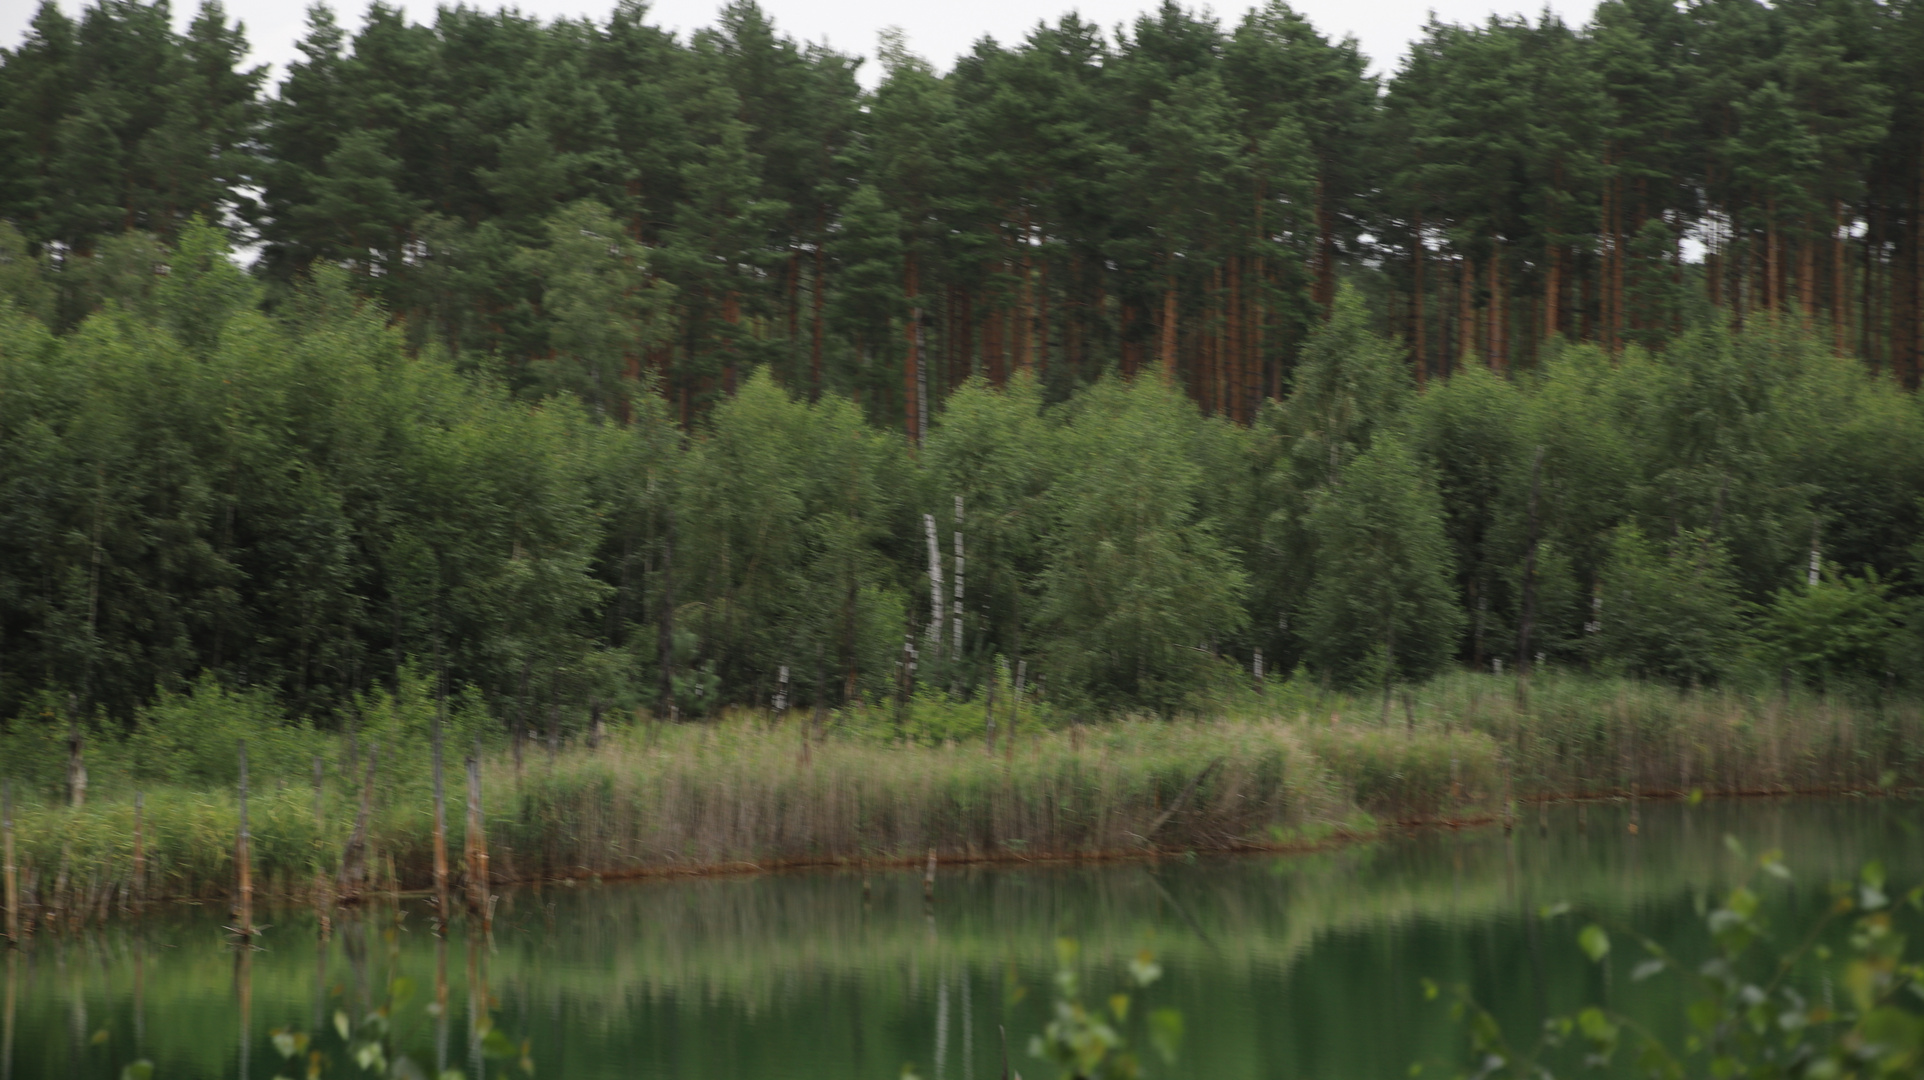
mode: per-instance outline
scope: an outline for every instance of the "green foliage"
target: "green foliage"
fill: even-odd
[[[1078,962],[1080,944],[1072,938],[1061,938],[1056,941],[1057,965],[1053,1017],[1042,1033],[1030,1037],[1030,1055],[1056,1065],[1062,1080],[1132,1080],[1145,1074],[1143,1060],[1124,1033],[1132,1027],[1146,1031],[1146,1041],[1166,1065],[1175,1063],[1184,1029],[1181,1012],[1167,1008],[1147,1012],[1133,1008],[1133,995],[1128,992],[1115,992],[1099,1005],[1085,1005]],[[1151,951],[1145,949],[1128,962],[1129,985],[1144,991],[1160,978],[1162,970]]]
[[[1871,571],[1866,577],[1826,576],[1813,583],[1778,591],[1763,614],[1758,629],[1759,652],[1764,662],[1821,688],[1857,679],[1882,680],[1900,664],[1896,654],[1899,613],[1890,596],[1890,589]]]
[[[1921,584],[1910,551],[1924,527],[1924,440],[1906,223],[1919,218],[1917,15],[1903,5],[1726,3],[1693,10],[1610,1],[1582,28],[1551,17],[1430,26],[1390,77],[1280,2],[1233,20],[1167,3],[1112,34],[1072,14],[938,70],[887,35],[876,89],[862,89],[856,56],[794,41],[750,2],[679,38],[627,3],[598,21],[459,10],[424,26],[382,6],[350,33],[316,7],[284,81],[269,93],[239,25],[211,5],[180,31],[152,4],[46,5],[0,62],[0,688],[0,716],[48,695],[120,723],[211,673],[225,686],[269,689],[297,716],[339,727],[377,686],[397,694],[410,664],[520,731],[639,707],[691,716],[768,698],[784,666],[798,702],[838,706],[890,697],[905,638],[920,642],[919,678],[967,703],[1006,656],[1065,710],[1171,711],[1204,699],[1229,663],[1374,683],[1518,653],[1677,681],[1757,678],[1741,661],[1750,604],[1780,612],[1759,662],[1869,689],[1871,660],[1818,659],[1788,599],[1811,549],[1915,611]],[[968,549],[961,643],[933,647],[923,515]]]
[[[1924,1010],[1917,990],[1924,968],[1911,959],[1903,926],[1924,911],[1924,890],[1914,890],[1893,902],[1881,863],[1867,863],[1855,882],[1831,882],[1828,903],[1799,936],[1775,934],[1763,912],[1757,874],[1792,882],[1780,852],[1765,852],[1752,861],[1733,837],[1726,844],[1749,871],[1704,917],[1713,954],[1695,966],[1644,935],[1619,927],[1616,932],[1640,945],[1642,957],[1628,972],[1633,982],[1663,976],[1682,982],[1687,994],[1688,1035],[1670,1042],[1632,1017],[1596,1004],[1547,1018],[1535,1043],[1514,1043],[1464,986],[1454,989],[1450,1015],[1467,1030],[1474,1076],[1549,1078],[1565,1071],[1557,1064],[1580,1052],[1584,1069],[1607,1069],[1626,1065],[1643,1075],[1673,1079],[1699,1075],[1781,1077],[1914,1076],[1924,1069]],[[1594,921],[1577,933],[1576,944],[1593,963],[1613,966],[1610,932]],[[1545,908],[1541,917],[1556,918],[1570,908],[1566,903]],[[1425,996],[1438,998],[1439,987],[1424,979]]]
[[[370,1076],[398,1078],[427,1078],[429,1074],[413,1058],[413,1049],[423,1041],[423,1024],[439,1015],[446,1003],[430,1002],[418,1011],[412,1003],[418,989],[411,978],[399,975],[387,982],[383,1000],[356,1023],[342,1010],[336,1008],[329,1024],[311,1033],[287,1026],[271,1029],[268,1040],[282,1059],[284,1072],[313,1078]],[[535,1064],[532,1043],[525,1039],[518,1043],[508,1037],[485,1006],[476,1020],[475,1036],[481,1056],[507,1075],[534,1076]],[[433,1080],[465,1080],[462,1070],[451,1068],[434,1075]]]
[[[1462,610],[1453,602],[1441,500],[1431,478],[1396,437],[1380,434],[1368,451],[1342,470],[1337,482],[1317,494],[1308,524],[1316,543],[1317,574],[1309,598],[1308,634],[1312,658],[1345,680],[1382,684],[1428,676],[1448,660],[1463,622]]]
[[[1597,636],[1600,661],[1634,674],[1680,682],[1715,680],[1739,656],[1744,634],[1743,612],[1722,543],[1704,534],[1684,534],[1662,548],[1650,542],[1636,526],[1621,526],[1613,534],[1609,556],[1600,575]]]
[[[1143,379],[1131,385],[1107,380],[1081,398],[1062,435],[1064,471],[1051,491],[1055,523],[1049,538],[1050,561],[1042,577],[1038,623],[1051,636],[1050,667],[1077,696],[1112,707],[1129,701],[1167,712],[1204,683],[1212,636],[1240,629],[1243,576],[1215,536],[1215,524],[1196,513],[1204,477],[1189,452],[1188,433],[1200,421],[1183,401],[1161,385]]]
[[[163,784],[203,790],[233,790],[238,778],[238,742],[245,740],[249,750],[251,779],[256,783],[276,776],[283,781],[301,775],[300,762],[321,750],[323,745],[307,725],[286,722],[272,692],[257,689],[235,692],[222,687],[212,675],[204,675],[185,694],[163,693],[141,716],[125,747],[136,783]]]

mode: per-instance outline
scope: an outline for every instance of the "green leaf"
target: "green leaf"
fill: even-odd
[[[1631,975],[1633,982],[1639,982],[1649,978],[1661,972],[1666,966],[1666,961],[1661,958],[1652,958],[1639,962],[1633,969]]]
[[[1874,860],[1865,863],[1860,873],[1859,903],[1866,911],[1873,911],[1886,907],[1889,901],[1883,890],[1886,881],[1885,870],[1881,862]]]
[[[349,1040],[351,1033],[351,1026],[349,1018],[344,1011],[336,1010],[333,1016],[333,1025],[342,1040]]]
[[[1598,1056],[1606,1058],[1615,1052],[1620,1028],[1608,1019],[1605,1013],[1599,1008],[1592,1006],[1581,1010],[1577,1016],[1577,1025],[1585,1039],[1591,1043]]]
[[[1610,942],[1607,934],[1599,925],[1591,924],[1578,934],[1578,945],[1593,962],[1600,962],[1609,954]]]
[[[1168,1007],[1151,1012],[1149,1019],[1150,1042],[1166,1063],[1173,1063],[1177,1055],[1184,1032],[1184,1020],[1180,1011]]]
[[[119,1080],[152,1080],[154,1073],[154,1065],[149,1061],[142,1059],[126,1065],[121,1071]]]
[[[309,1037],[304,1033],[281,1029],[277,1029],[271,1033],[271,1040],[275,1048],[283,1058],[292,1058],[304,1052],[309,1042]]]
[[[1693,807],[1701,805],[1704,798],[1704,794],[1701,787],[1691,788],[1687,798],[1687,804]]]
[[[1163,970],[1149,951],[1143,950],[1129,962],[1129,969],[1132,978],[1138,986],[1146,987],[1155,982],[1161,977]]]
[[[482,1042],[482,1050],[486,1056],[497,1059],[510,1058],[517,1055],[518,1049],[510,1038],[497,1027],[487,1033]]]

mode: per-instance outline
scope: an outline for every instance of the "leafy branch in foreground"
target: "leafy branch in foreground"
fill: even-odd
[[[1083,1002],[1081,979],[1076,967],[1081,945],[1073,938],[1061,937],[1055,943],[1057,962],[1053,1019],[1028,1041],[1031,1055],[1054,1065],[1061,1080],[1136,1080],[1144,1075],[1141,1061],[1124,1032],[1130,1027],[1132,1014],[1145,1029],[1148,1044],[1167,1065],[1175,1061],[1185,1028],[1181,1011],[1168,1007],[1146,1013],[1132,1008],[1132,993],[1123,990],[1112,994],[1102,1004],[1091,1007]],[[1161,978],[1162,969],[1152,952],[1144,948],[1127,963],[1129,982],[1135,989],[1145,989]],[[1021,1080],[1021,1074],[1010,1069],[1004,1045],[1002,1080]],[[1022,987],[1011,986],[1010,1003],[1022,998]],[[919,1080],[911,1068],[905,1067],[901,1080]]]
[[[268,1035],[283,1063],[275,1080],[320,1080],[330,1077],[393,1080],[464,1080],[465,1073],[452,1067],[430,1074],[403,1049],[416,1029],[397,1031],[397,1009],[415,994],[415,981],[404,976],[389,981],[387,1000],[355,1023],[344,1010],[335,1009],[330,1029],[311,1033],[291,1028],[273,1028]],[[476,1020],[479,1053],[485,1058],[514,1064],[527,1077],[535,1074],[529,1041],[516,1042],[494,1024],[493,1017],[484,1011]],[[153,1080],[155,1073],[153,1063],[142,1059],[123,1068],[120,1080]],[[431,1000],[422,1012],[429,1019],[441,1020],[445,1004]]]
[[[1451,1015],[1469,1034],[1470,1065],[1458,1077],[1552,1080],[1557,1074],[1551,1060],[1577,1059],[1585,1069],[1612,1069],[1626,1052],[1634,1073],[1664,1080],[1692,1077],[1823,1080],[1850,1077],[1924,1077],[1924,966],[1906,957],[1906,936],[1898,927],[1898,916],[1924,912],[1924,886],[1912,890],[1894,904],[1887,892],[1884,867],[1874,860],[1863,867],[1856,882],[1833,882],[1826,911],[1793,947],[1774,955],[1758,891],[1751,886],[1758,872],[1787,882],[1792,878],[1777,850],[1750,859],[1734,837],[1725,842],[1752,870],[1705,918],[1716,952],[1693,969],[1653,939],[1623,926],[1589,922],[1575,940],[1593,963],[1606,964],[1612,949],[1611,931],[1635,941],[1646,956],[1630,972],[1636,983],[1668,972],[1686,983],[1690,993],[1687,1034],[1675,1046],[1634,1017],[1597,1005],[1547,1018],[1533,1043],[1513,1043],[1465,985],[1451,987]],[[1832,929],[1848,922],[1849,930],[1839,947],[1826,943]],[[1422,984],[1426,998],[1437,999],[1444,991],[1427,978]],[[1543,908],[1545,918],[1569,913],[1569,904]]]

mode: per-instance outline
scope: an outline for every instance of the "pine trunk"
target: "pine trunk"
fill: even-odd
[[[1805,328],[1810,330],[1814,325],[1817,303],[1815,284],[1816,276],[1814,220],[1807,213],[1804,218],[1804,227],[1800,245],[1799,290]]]
[[[905,325],[907,351],[904,366],[904,398],[905,427],[910,447],[920,446],[921,432],[918,424],[920,408],[920,314],[917,269],[916,259],[912,253],[904,260],[904,285],[909,312]]]
[[[1560,297],[1562,262],[1562,248],[1552,245],[1549,252],[1549,262],[1544,301],[1543,341],[1547,342],[1554,338],[1559,331],[1559,314],[1558,310]]]
[[[826,234],[826,207],[818,209],[817,231],[811,301],[811,365],[810,400],[819,401],[824,389],[825,276],[825,243],[821,240]]]
[[[1318,248],[1318,286],[1319,300],[1327,317],[1333,305],[1335,289],[1334,258],[1334,217],[1323,182],[1319,177],[1317,193],[1317,208],[1319,235]]]
[[[1832,260],[1832,275],[1831,316],[1833,323],[1833,352],[1839,356],[1844,355],[1848,338],[1848,326],[1850,310],[1845,230],[1841,200],[1833,199],[1830,235]]]
[[[1038,260],[1035,274],[1034,345],[1032,353],[1034,359],[1033,370],[1043,372],[1049,371],[1052,321],[1051,323],[1048,265],[1047,258]]]
[[[1417,383],[1420,388],[1426,384],[1427,372],[1424,278],[1426,259],[1423,235],[1423,222],[1420,211],[1415,219],[1412,248],[1412,271],[1413,277],[1411,307],[1413,350],[1413,364]]]
[[[1487,313],[1488,364],[1492,370],[1503,371],[1508,361],[1504,352],[1504,324],[1501,270],[1501,247],[1493,248],[1488,270],[1490,298]]]
[[[1014,359],[1016,372],[1026,372],[1032,369],[1031,339],[1034,310],[1034,300],[1032,290],[1032,260],[1029,242],[1030,228],[1026,209],[1021,226],[1022,246],[1022,258],[1020,264],[1020,284],[1014,332]]]
[[[1244,421],[1243,400],[1245,359],[1242,337],[1241,258],[1231,255],[1229,263],[1228,324],[1227,329],[1229,364],[1228,376],[1229,398],[1227,405],[1229,418],[1239,423]]]
[[[1178,326],[1178,301],[1175,277],[1171,275],[1166,281],[1163,302],[1162,324],[1160,330],[1161,339],[1160,358],[1163,379],[1166,385],[1176,386]]]
[[[1465,254],[1460,260],[1459,275],[1458,355],[1456,369],[1460,371],[1469,365],[1476,351],[1473,297],[1475,270],[1474,261]]]
[[[1765,270],[1765,289],[1764,308],[1774,316],[1780,311],[1782,304],[1780,242],[1774,198],[1767,200],[1766,211]]]
[[[1615,249],[1615,179],[1608,176],[1614,157],[1612,150],[1606,146],[1603,165],[1606,175],[1601,194],[1601,205],[1598,315],[1599,319],[1598,335],[1606,351],[1614,351],[1615,345],[1612,330],[1614,323],[1611,286],[1617,253]]]
[[[1615,181],[1616,194],[1613,200],[1613,233],[1611,246],[1613,254],[1610,289],[1612,294],[1610,335],[1612,351],[1622,349],[1626,321],[1625,284],[1627,255],[1622,202],[1621,179]]]
[[[1924,144],[1920,144],[1916,199],[1913,205],[1912,294],[1908,336],[1910,340],[1910,361],[1905,385],[1912,390],[1918,389],[1920,382],[1920,367],[1924,365]]]

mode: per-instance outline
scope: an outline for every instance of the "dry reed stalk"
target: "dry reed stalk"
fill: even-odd
[[[12,808],[12,784],[10,778],[0,782],[0,838],[4,844],[4,850],[0,855],[4,860],[5,931],[9,944],[17,944],[19,939],[18,924],[19,899]],[[11,965],[9,971],[9,1022],[11,1019]]]
[[[437,711],[432,736],[431,756],[433,815],[433,867],[437,922],[445,929],[449,909],[447,883],[448,869],[445,835],[445,813],[443,771],[443,753],[440,718]]]
[[[9,950],[6,957],[6,966],[4,1000],[4,1013],[0,1017],[0,1061],[5,1063],[10,1074],[13,1055],[17,990],[17,955],[13,950]]]
[[[253,936],[252,911],[253,892],[251,852],[247,813],[248,773],[245,739],[238,741],[239,782],[238,787],[238,826],[235,853],[237,879],[237,933],[244,940]]]
[[[144,791],[137,791],[135,795],[134,812],[131,901],[134,909],[138,912],[144,899],[145,867],[146,859],[144,841]]]
[[[328,880],[324,868],[325,821],[324,810],[324,777],[323,760],[319,754],[313,757],[313,812],[315,835],[313,858],[313,896],[321,939],[325,940],[331,931],[331,900],[328,894]]]
[[[379,746],[369,749],[365,777],[355,826],[344,848],[336,883],[336,892],[343,899],[358,898],[367,879],[366,865],[367,833],[373,794],[373,787],[379,753]]]
[[[479,742],[477,738],[474,753],[467,760],[467,826],[466,830],[467,858],[465,870],[469,894],[470,913],[483,916],[484,922],[491,909],[489,901],[490,877],[489,856],[483,817]]]

